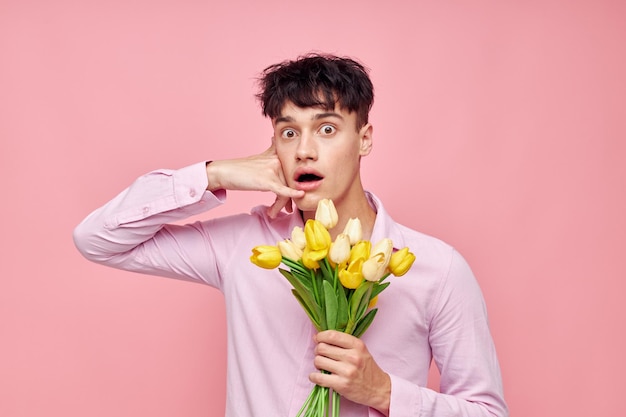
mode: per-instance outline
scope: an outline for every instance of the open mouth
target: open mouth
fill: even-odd
[[[304,168],[297,171],[294,176],[295,183],[295,188],[299,190],[312,191],[320,187],[323,181],[324,177],[317,172],[316,170]]]
[[[319,176],[311,173],[306,173],[298,176],[297,179],[298,182],[311,182],[318,181],[322,179],[323,178]]]

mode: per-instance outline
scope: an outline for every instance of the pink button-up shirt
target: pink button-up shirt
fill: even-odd
[[[271,220],[260,206],[250,213],[212,219],[183,226],[171,224],[224,203],[225,191],[208,192],[205,162],[177,170],[158,170],[141,177],[109,203],[90,214],[74,231],[77,248],[90,260],[126,270],[204,283],[219,289],[224,294],[227,317],[227,417],[294,417],[313,387],[307,376],[313,371],[313,326],[291,292],[290,284],[276,271],[259,269],[248,260],[253,246],[274,243],[289,237],[293,227],[303,223],[299,214],[282,214]],[[500,372],[481,291],[470,269],[462,257],[449,245],[395,223],[375,196],[367,194],[377,214],[371,239],[374,243],[385,237],[391,238],[396,248],[409,247],[417,258],[411,270],[404,277],[390,277],[392,283],[379,298],[377,317],[362,339],[380,367],[390,374],[392,383],[390,417],[505,416],[509,414],[503,398]],[[376,411],[342,398],[341,413],[342,417],[381,416]],[[429,366],[433,358],[441,372],[440,393],[426,388]]]

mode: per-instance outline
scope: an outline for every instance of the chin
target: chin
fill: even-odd
[[[305,212],[315,212],[317,209],[318,202],[323,198],[316,195],[306,193],[305,196],[299,199],[294,199],[293,201],[298,210]]]

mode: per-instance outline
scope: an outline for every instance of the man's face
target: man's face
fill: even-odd
[[[331,111],[316,107],[304,108],[297,107],[288,101],[283,108],[280,115],[272,121],[274,130],[273,140],[288,186],[306,192],[305,196],[294,201],[299,209],[305,212],[315,211],[318,201],[323,198],[331,198],[339,212],[350,209],[349,202],[362,200],[354,197],[362,196],[363,188],[360,179],[360,157],[369,154],[371,147],[372,126],[368,124],[356,130],[356,113],[343,110],[337,106]]]

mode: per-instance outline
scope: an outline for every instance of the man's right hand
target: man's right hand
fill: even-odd
[[[268,191],[275,193],[277,198],[268,210],[268,215],[273,219],[284,207],[288,212],[292,212],[292,198],[304,197],[304,191],[291,188],[287,186],[280,161],[275,151],[274,144],[261,154],[238,159],[218,160],[208,163],[206,168],[208,181],[207,190],[212,191],[220,189],[231,190]]]

